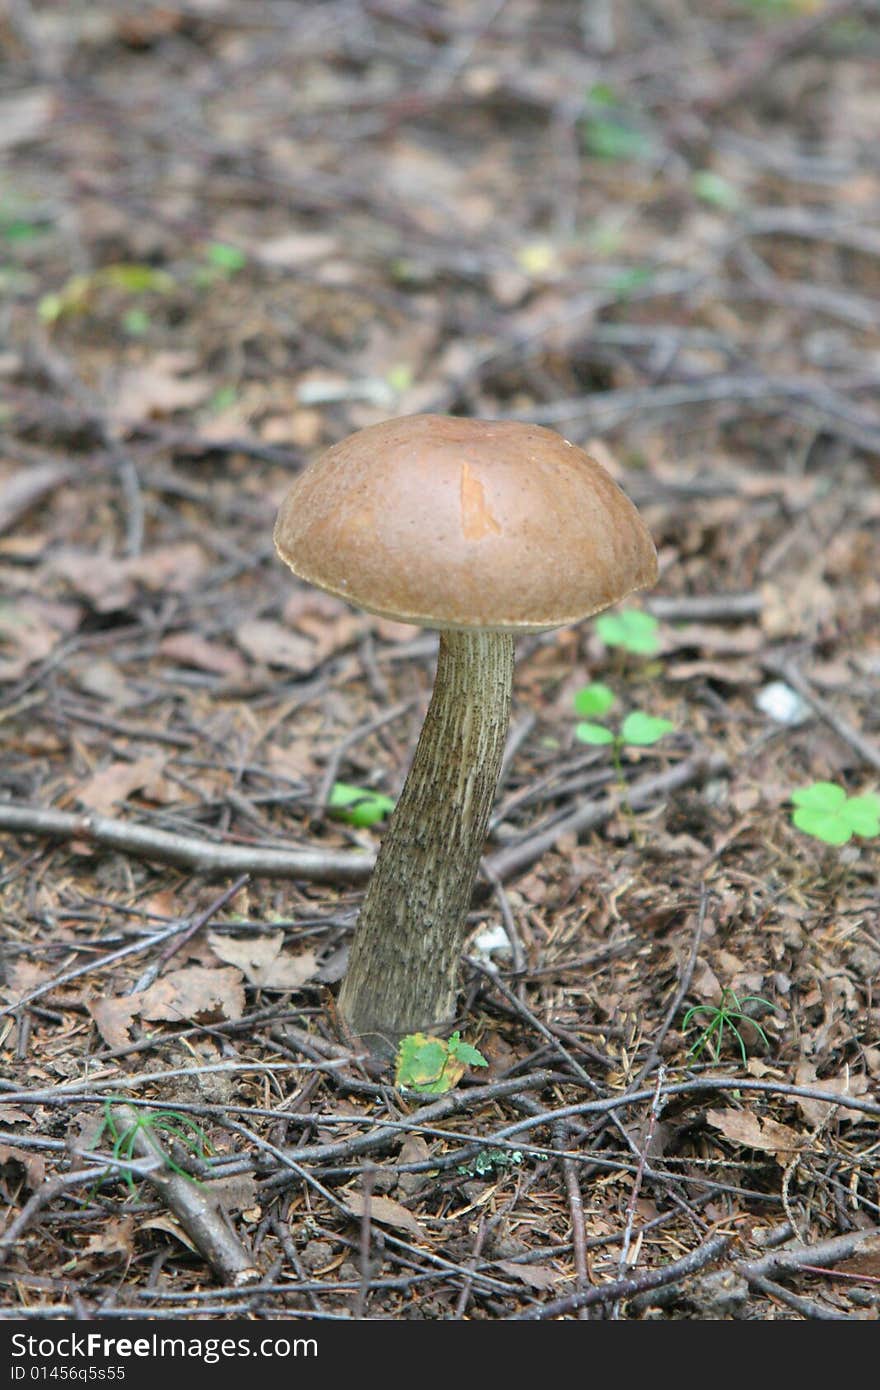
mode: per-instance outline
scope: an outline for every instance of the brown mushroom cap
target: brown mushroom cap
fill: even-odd
[[[654,542],[634,506],[599,463],[553,431],[536,425],[416,414],[370,426],[341,441],[307,467],[295,481],[279,512],[273,539],[280,557],[298,576],[375,614],[431,628],[479,628],[525,632],[558,627],[587,617],[657,580]]]

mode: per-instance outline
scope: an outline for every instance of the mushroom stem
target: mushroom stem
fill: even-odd
[[[339,1000],[340,1013],[353,1033],[376,1053],[392,1053],[402,1035],[444,1025],[454,1017],[457,969],[466,929],[466,919],[502,761],[508,728],[514,664],[514,639],[508,632],[450,630],[441,632],[435,687],[411,768],[384,837],[366,895]]]

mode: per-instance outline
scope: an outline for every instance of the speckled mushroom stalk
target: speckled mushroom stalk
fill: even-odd
[[[339,998],[339,1009],[350,1030],[376,1052],[392,1052],[403,1035],[442,1026],[454,1016],[457,970],[466,931],[466,920],[502,761],[509,720],[514,661],[514,638],[504,631],[441,631],[435,687],[411,768],[384,838],[359,919],[348,970]]]

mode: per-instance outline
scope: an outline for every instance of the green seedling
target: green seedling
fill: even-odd
[[[623,746],[651,746],[674,729],[674,724],[669,720],[649,715],[645,711],[636,710],[627,715],[616,733],[605,725],[589,721],[581,722],[576,725],[575,734],[580,741],[599,746],[608,745],[618,754]],[[582,715],[601,716],[607,713],[615,703],[615,696],[608,687],[600,683],[594,683],[580,689],[574,696],[575,712]]]
[[[759,1035],[769,1051],[770,1043],[765,1032],[755,1020],[745,1013],[745,1006],[751,1003],[760,1003],[778,1011],[778,1006],[760,996],[749,995],[740,1000],[732,989],[724,987],[719,1005],[702,1004],[689,1008],[683,1019],[682,1028],[686,1032],[696,1017],[701,1014],[708,1016],[708,1022],[688,1052],[688,1057],[697,1058],[703,1050],[708,1050],[714,1062],[719,1062],[725,1031],[729,1030],[735,1037],[741,1052],[743,1064],[747,1064],[746,1046],[735,1020],[748,1021]]]
[[[430,1094],[443,1094],[455,1086],[469,1067],[488,1067],[488,1062],[477,1049],[461,1041],[460,1032],[455,1032],[448,1041],[421,1033],[409,1034],[400,1041],[396,1061],[395,1083],[397,1087],[404,1087]]]
[[[524,1158],[522,1151],[497,1148],[489,1148],[482,1151],[471,1161],[457,1166],[457,1172],[466,1178],[484,1177],[495,1171],[520,1166]]]
[[[696,197],[702,202],[725,211],[734,211],[739,205],[740,199],[736,188],[726,179],[712,170],[704,169],[693,172],[690,185]]]
[[[204,248],[204,262],[194,272],[194,283],[200,289],[207,289],[219,282],[227,280],[240,272],[247,264],[247,255],[237,247],[221,242],[211,242]]]
[[[395,803],[393,799],[385,795],[339,782],[335,782],[327,804],[329,810],[333,812],[340,818],[357,827],[369,827],[385,819],[394,808]]]
[[[829,845],[840,846],[848,843],[853,836],[872,837],[880,835],[880,796],[871,793],[849,798],[843,788],[830,782],[816,782],[792,792],[791,800],[795,807],[792,818],[795,827]]]
[[[87,274],[79,274],[71,277],[59,291],[45,295],[38,301],[37,312],[43,322],[51,325],[63,318],[81,316],[89,311],[96,296],[102,291],[114,291],[122,295],[166,294],[175,288],[175,282],[169,274],[149,265],[133,263],[118,263],[103,267]]]
[[[113,1104],[125,1103],[123,1097],[109,1097],[104,1102],[104,1118],[93,1147],[97,1147],[104,1134],[108,1133],[113,1144],[112,1153],[114,1160],[122,1166],[132,1161],[136,1139],[140,1131],[153,1133],[164,1132],[180,1142],[187,1151],[201,1159],[209,1157],[213,1151],[203,1129],[185,1113],[169,1110],[156,1111],[146,1110],[138,1113],[135,1123],[124,1129],[120,1129],[113,1112]],[[198,1185],[202,1185],[179,1165],[163,1149],[165,1165],[179,1175]],[[132,1174],[128,1172],[124,1177],[132,1193],[135,1186]]]
[[[634,655],[654,655],[659,649],[660,645],[658,620],[649,613],[636,609],[624,609],[618,612],[602,614],[595,620],[595,630],[606,645],[620,648]]]

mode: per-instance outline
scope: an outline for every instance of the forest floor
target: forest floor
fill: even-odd
[[[4,1317],[877,1319],[880,1314],[880,895],[875,813],[880,769],[880,49],[876,4],[843,0],[596,0],[365,0],[60,4],[31,0],[0,18],[0,911],[4,968],[0,984],[0,1314]],[[523,419],[557,428],[608,468],[641,509],[659,548],[660,582],[625,608],[649,616],[620,633],[592,621],[520,641],[510,742],[462,970],[459,1031],[486,1059],[443,1095],[400,1086],[341,1036],[332,1008],[381,820],[358,826],[328,806],[339,783],[393,799],[403,782],[431,690],[436,636],[367,616],[293,578],[273,553],[272,519],[299,467],[353,429],[416,411]],[[658,742],[609,750],[578,739],[575,696],[596,681],[615,692],[610,726],[635,710],[671,723]],[[792,796],[819,783],[842,805],[795,814]],[[150,1158],[151,1133],[201,1185]]]

